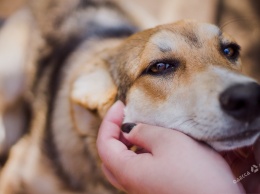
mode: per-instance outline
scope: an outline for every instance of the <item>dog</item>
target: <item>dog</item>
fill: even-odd
[[[218,151],[226,151],[253,145],[260,135],[260,87],[255,80],[241,74],[241,61],[239,57],[240,46],[231,37],[223,32],[215,25],[186,20],[164,25],[138,32],[138,25],[117,6],[109,1],[75,0],[44,1],[32,1],[29,7],[22,11],[30,24],[24,36],[29,44],[28,55],[23,64],[26,64],[21,74],[26,77],[24,91],[18,94],[31,106],[31,118],[26,127],[30,130],[12,147],[7,161],[2,170],[0,180],[0,193],[10,194],[21,193],[33,194],[66,193],[89,193],[93,194],[120,193],[107,182],[100,169],[100,163],[95,144],[99,125],[110,106],[118,99],[126,104],[124,123],[145,123],[169,128],[181,131],[199,141],[203,141]]]
[[[24,10],[19,11],[5,23],[2,24],[2,28],[0,30],[0,57],[1,61],[0,66],[0,163],[5,159],[8,154],[9,149],[26,130],[26,123],[29,118],[30,113],[29,107],[23,97],[23,93],[27,90],[26,87],[30,72],[24,72],[30,69],[25,68],[25,62],[28,55],[28,43],[31,32],[31,19],[29,14]]]

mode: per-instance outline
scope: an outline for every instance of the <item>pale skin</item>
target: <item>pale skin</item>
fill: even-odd
[[[236,178],[233,174],[229,165],[221,155],[203,143],[198,142],[187,136],[175,130],[167,129],[155,126],[151,126],[143,124],[138,124],[132,129],[130,133],[122,133],[120,129],[123,119],[123,110],[124,106],[122,102],[118,101],[111,108],[108,112],[101,125],[97,141],[97,146],[100,157],[102,161],[102,168],[105,175],[110,182],[119,189],[132,194],[145,194],[202,193],[246,193],[241,183],[232,183]],[[137,153],[128,149],[131,143],[146,150]],[[258,178],[251,176],[255,179],[249,182],[255,181],[256,185],[260,185],[259,174]],[[255,153],[259,151],[259,144],[255,150]],[[255,193],[260,191],[256,186]],[[244,167],[241,167],[240,171],[244,171]]]

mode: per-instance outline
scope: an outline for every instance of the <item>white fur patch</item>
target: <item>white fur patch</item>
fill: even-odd
[[[198,32],[199,34],[203,34],[203,37],[209,39],[211,39],[215,37],[218,37],[220,33],[220,29],[216,26],[211,24],[205,23],[201,23],[203,24],[198,25]]]
[[[154,44],[161,50],[163,50],[168,51],[166,50],[176,51],[178,47],[177,46],[178,41],[176,41],[176,35],[169,31],[163,30],[165,31],[161,31],[155,34],[150,38],[150,42],[153,44]]]
[[[257,81],[252,78],[248,77],[242,74],[236,73],[232,71],[228,70],[224,68],[213,66],[209,68],[214,74],[218,75],[225,87],[228,87],[234,84],[243,83],[251,82],[255,82]]]

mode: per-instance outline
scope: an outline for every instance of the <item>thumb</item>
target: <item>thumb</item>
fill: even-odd
[[[165,149],[166,144],[168,148],[173,142],[179,141],[179,139],[188,138],[187,136],[175,130],[144,124],[139,124],[135,125],[128,123],[130,124],[124,124],[123,127],[127,125],[131,125],[132,127],[131,131],[130,129],[126,130],[123,129],[123,131],[127,131],[123,134],[124,138],[132,144],[139,147],[144,149],[148,152],[153,153],[161,153],[162,149]]]

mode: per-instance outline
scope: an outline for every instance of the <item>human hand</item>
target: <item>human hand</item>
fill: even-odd
[[[143,124],[139,124],[134,127],[129,134],[122,134],[120,128],[123,118],[123,110],[124,106],[121,102],[117,102],[109,111],[102,123],[97,141],[97,146],[102,162],[102,168],[104,173],[108,179],[115,187],[129,193],[149,194],[188,193],[242,193],[244,192],[240,184],[233,184],[234,177],[230,168],[224,159],[220,155],[210,148],[177,131]],[[145,153],[136,153],[128,149],[129,142],[140,147],[146,149]]]

